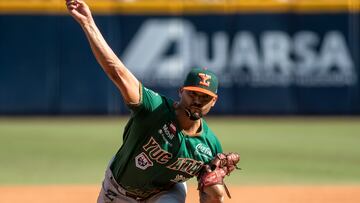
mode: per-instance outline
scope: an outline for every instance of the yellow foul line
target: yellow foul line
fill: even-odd
[[[360,10],[359,5],[359,0],[325,1],[318,1],[312,0],[302,1],[295,3],[288,3],[292,1],[279,0],[265,1],[229,1],[225,3],[218,2],[216,3],[202,3],[194,1],[185,2],[177,1],[174,2],[168,1],[118,2],[114,1],[92,1],[89,3],[94,13],[99,14],[182,14],[190,14],[213,13],[225,14],[230,13],[252,13],[275,12],[311,13],[322,12],[357,12]],[[63,1],[58,2],[46,1],[41,2],[35,1],[24,2],[14,1],[0,1],[0,13],[7,14],[64,14],[67,12]]]

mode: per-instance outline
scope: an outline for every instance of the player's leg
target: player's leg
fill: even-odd
[[[187,186],[185,182],[183,183],[179,183],[175,184],[172,188],[166,191],[161,192],[147,200],[146,203],[185,203],[186,196],[187,192]]]
[[[109,167],[108,167],[106,171],[104,181],[103,179],[102,187],[97,200],[97,203],[137,203],[137,201],[131,198],[124,195],[120,192],[119,187],[114,179],[114,178]]]

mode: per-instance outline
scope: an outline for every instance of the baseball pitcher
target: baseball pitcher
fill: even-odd
[[[215,104],[217,99],[218,80],[215,74],[209,70],[197,69],[191,70],[188,74],[183,85],[179,90],[180,101],[174,101],[147,88],[129,71],[107,44],[95,23],[88,5],[83,0],[65,0],[69,13],[81,26],[89,42],[94,55],[105,72],[117,87],[131,112],[131,116],[123,132],[123,144],[110,162],[106,172],[97,203],[129,203],[133,202],[162,203],[184,203],[186,198],[186,181],[195,176],[199,182],[200,202],[223,202],[227,189],[223,182],[223,178],[236,168],[236,164],[239,160],[239,155],[235,153],[223,153],[221,144],[202,117],[207,114]]]

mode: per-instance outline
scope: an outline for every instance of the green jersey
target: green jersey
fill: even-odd
[[[211,161],[216,154],[222,152],[221,144],[214,134],[209,128],[203,118],[201,121],[201,131],[198,136],[189,136],[181,130],[177,122],[174,106],[174,101],[146,88],[141,85],[141,97],[140,104],[135,107],[131,107],[132,111],[131,117],[124,130],[123,139],[123,144],[117,153],[110,168],[117,182],[128,191],[140,197],[146,197],[169,187],[175,183],[183,182],[198,174],[203,164]]]

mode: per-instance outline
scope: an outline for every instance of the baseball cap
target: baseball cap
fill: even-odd
[[[188,74],[184,82],[183,89],[193,91],[201,92],[209,95],[215,97],[217,97],[218,84],[218,80],[215,74],[212,72],[206,69],[192,69]]]

